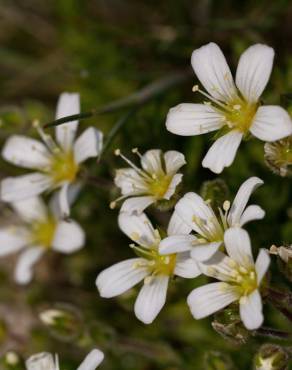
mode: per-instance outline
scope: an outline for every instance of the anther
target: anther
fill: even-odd
[[[230,201],[226,200],[225,200],[223,204],[223,209],[226,213],[230,208],[231,205]]]
[[[116,149],[114,152],[114,153],[116,156],[120,156],[121,152],[120,149]]]
[[[117,202],[113,201],[112,202],[111,201],[109,205],[110,209],[114,209],[116,207],[116,203]]]
[[[192,91],[195,92],[199,91],[199,85],[195,85],[192,87]]]
[[[130,235],[131,239],[132,239],[136,241],[140,239],[140,235],[136,232],[134,232]]]
[[[233,109],[236,110],[240,110],[241,109],[241,105],[239,104],[235,104],[237,105],[233,105]]]

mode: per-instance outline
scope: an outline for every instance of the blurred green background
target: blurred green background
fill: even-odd
[[[191,316],[186,305],[186,296],[196,286],[204,282],[204,278],[189,281],[177,279],[171,284],[167,304],[153,324],[147,327],[136,319],[132,310],[137,288],[116,299],[106,300],[99,297],[94,283],[98,272],[116,262],[132,256],[128,241],[117,228],[117,210],[111,211],[107,205],[118,193],[112,183],[115,168],[125,166],[112,152],[117,146],[130,157],[132,147],[138,147],[141,152],[153,148],[182,150],[186,157],[182,193],[190,190],[199,192],[204,181],[217,177],[201,167],[201,161],[211,143],[212,135],[185,138],[170,134],[165,128],[165,118],[169,108],[181,102],[195,102],[198,98],[191,90],[197,80],[190,70],[190,58],[192,50],[212,40],[220,45],[234,72],[241,52],[250,45],[259,42],[266,43],[276,49],[275,65],[270,83],[263,96],[265,103],[279,104],[281,94],[292,92],[292,3],[288,0],[255,1],[175,0],[146,1],[108,0],[47,0],[0,0],[0,56],[1,122],[0,135],[1,145],[10,134],[18,132],[33,135],[32,120],[37,118],[43,123],[52,120],[58,95],[64,91],[77,91],[81,93],[83,111],[101,107],[116,100],[129,96],[149,84],[162,78],[170,79],[178,73],[184,73],[186,78],[139,108],[115,137],[100,163],[93,160],[87,164],[92,174],[102,180],[85,186],[73,209],[73,217],[79,221],[87,232],[87,244],[83,250],[71,256],[48,254],[38,266],[34,282],[25,288],[17,287],[12,278],[13,257],[0,261],[0,354],[13,349],[25,357],[43,350],[60,353],[62,369],[74,370],[88,350],[95,346],[105,351],[106,359],[101,369],[133,370],[252,369],[252,358],[261,344],[275,341],[256,336],[251,337],[246,344],[238,344],[224,339],[211,328],[212,318],[196,322]],[[252,201],[262,206],[267,212],[265,220],[248,225],[255,252],[258,248],[292,241],[291,179],[277,177],[266,167],[263,157],[263,143],[252,139],[241,146],[234,164],[220,176],[229,187],[231,201],[242,181],[253,175],[261,177],[266,183],[254,193]],[[42,325],[37,316],[42,309],[65,303],[81,312],[85,333],[68,338],[57,336]],[[107,134],[117,121],[129,108],[125,107],[116,112],[81,121],[80,130],[89,125],[95,125]],[[291,324],[271,306],[266,305],[266,326],[291,331]],[[271,277],[273,285],[288,287],[288,281],[280,274],[274,258]],[[18,169],[1,161],[1,177],[23,173]],[[166,226],[169,215],[152,210],[148,212],[156,222]],[[11,217],[8,207],[1,204],[1,223],[8,223]]]

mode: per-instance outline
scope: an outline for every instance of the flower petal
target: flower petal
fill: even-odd
[[[265,212],[260,206],[256,205],[250,205],[245,209],[240,218],[240,226],[242,226],[251,221],[256,220],[260,220],[264,218],[265,216]]]
[[[240,225],[242,215],[251,195],[258,187],[264,183],[260,178],[256,177],[251,177],[242,184],[239,189],[234,200],[228,215],[228,222],[230,226]]]
[[[253,264],[253,258],[250,240],[249,235],[245,230],[238,227],[228,229],[225,233],[224,236],[225,247],[230,258],[236,261],[240,266],[249,267]]]
[[[70,184],[67,182],[65,182],[61,187],[61,188],[58,193],[59,201],[60,218],[65,218],[69,217],[70,213],[69,193],[69,188]]]
[[[85,234],[83,230],[79,224],[74,221],[70,220],[71,221],[61,221],[57,224],[54,239],[52,243],[52,246],[54,250],[67,254],[72,253],[80,249],[84,246],[85,240]]]
[[[9,227],[1,229],[0,230],[0,257],[8,255],[16,252],[23,248],[23,247],[27,245],[28,239],[28,237],[26,229],[19,227]]]
[[[99,274],[96,280],[96,284],[99,291],[101,297],[108,298],[114,297],[122,294],[137,284],[145,278],[149,273],[148,269],[141,267],[142,268],[136,267],[140,263],[142,264],[146,261],[142,258],[133,258],[121,262],[114,265],[106,269]]]
[[[127,213],[132,214],[136,213],[137,214],[141,214],[147,207],[155,202],[155,200],[153,196],[139,196],[141,197],[136,197],[130,198],[125,200],[121,208],[121,213]]]
[[[243,135],[242,133],[236,130],[233,130],[216,140],[211,147],[204,158],[202,164],[203,167],[208,168],[215,173],[219,174],[223,171],[224,167],[229,167],[233,162],[237,151],[242,139]]]
[[[15,211],[25,222],[42,221],[46,220],[48,216],[48,214],[46,206],[44,202],[41,197],[35,196],[37,197],[33,197],[22,200],[17,202],[13,202],[12,205]]]
[[[169,277],[167,276],[158,276],[153,278],[150,282],[145,283],[141,289],[138,296],[136,300],[134,309],[136,317],[141,321],[146,324],[152,323],[159,313],[165,304],[167,292]]]
[[[38,262],[44,253],[45,250],[41,247],[36,247],[37,246],[26,249],[22,252],[19,257],[16,265],[15,274],[15,279],[17,283],[22,284],[27,284],[32,280],[33,274],[33,269],[34,265]]]
[[[222,241],[218,241],[220,242],[215,242],[198,245],[193,245],[193,247],[191,251],[191,257],[195,260],[201,262],[203,262],[209,260],[218,250],[222,244]]]
[[[270,106],[263,106],[259,107],[251,125],[250,131],[253,135],[261,140],[269,142],[278,140],[283,138],[292,134],[292,122],[290,117],[286,110],[279,106],[268,105]]]
[[[160,243],[159,246],[159,253],[163,255],[175,253],[179,253],[191,250],[194,241],[196,241],[196,237],[192,235],[175,235],[164,238]]]
[[[172,179],[170,183],[166,192],[163,197],[164,199],[169,200],[174,194],[176,190],[176,187],[181,183],[183,175],[181,174],[175,174],[172,178]]]
[[[78,93],[62,93],[59,98],[57,105],[56,116],[56,120],[67,116],[78,114],[80,113],[80,98]],[[72,148],[74,139],[76,134],[76,131],[78,127],[78,122],[79,121],[75,120],[58,126],[57,125],[55,131],[56,139],[60,146],[66,151],[70,150]]]
[[[121,190],[122,195],[139,195],[144,194],[148,192],[148,187],[147,187],[145,182],[138,173],[134,169],[130,168],[124,168],[116,170],[116,175],[114,181],[116,186],[120,188]]]
[[[168,236],[175,235],[186,235],[190,233],[192,229],[187,223],[183,221],[176,211],[174,211],[171,217],[168,225],[167,234]]]
[[[163,172],[161,158],[162,160],[162,153],[160,149],[152,149],[154,150],[149,150],[142,155],[141,162],[142,168],[147,172],[150,174],[158,174]]]
[[[190,293],[187,299],[188,304],[192,314],[195,319],[201,319],[206,317],[224,308],[239,298],[232,286],[226,283],[220,282],[216,282],[214,283],[208,284],[195,289]]]
[[[267,272],[271,261],[270,258],[269,253],[264,249],[260,249],[260,251],[256,260],[255,267],[257,278],[258,285],[260,285],[261,282],[263,278]]]
[[[257,102],[262,93],[266,86],[271,74],[273,64],[274,54],[274,50],[266,45],[260,44],[255,44],[247,49],[241,56],[239,61],[237,70],[236,75],[236,84],[238,88],[244,97],[248,102]]]
[[[15,202],[35,196],[47,190],[51,187],[52,183],[51,178],[47,176],[40,173],[31,173],[31,174],[14,177],[9,177],[1,181],[1,194],[0,198],[6,202]]]
[[[26,367],[27,370],[38,370],[42,369],[55,370],[59,370],[58,366],[57,368],[57,363],[51,353],[43,352],[32,355],[28,358],[25,363]]]
[[[232,100],[237,97],[236,89],[231,72],[224,56],[220,48],[214,43],[210,43],[193,51],[191,61],[192,66],[199,80],[206,90],[215,98],[225,102]]]
[[[167,151],[164,155],[164,157],[166,173],[172,175],[178,171],[182,166],[186,164],[185,156],[181,153],[177,151],[171,150],[172,151]]]
[[[49,202],[49,206],[51,213],[56,217],[54,218],[59,219],[64,216],[60,208],[60,199],[59,201],[60,196],[60,192],[61,190],[57,191],[59,192],[54,192],[54,193]],[[74,183],[69,185],[67,192],[67,197],[69,206],[71,206],[74,202],[79,194],[82,186],[81,182],[76,182]]]
[[[175,207],[175,211],[187,225],[202,236],[204,236],[204,231],[201,226],[201,221],[197,223],[196,219],[201,220],[206,228],[211,227],[210,220],[216,220],[216,217],[213,211],[199,195],[195,193],[189,192],[182,197],[178,202]]]
[[[138,215],[121,212],[118,217],[118,221],[120,229],[131,239],[135,242],[142,246],[146,247],[153,246],[156,242],[157,236],[153,227],[150,221],[146,215],[142,213]]]
[[[203,104],[196,104],[184,103],[176,106],[170,109],[167,116],[166,125],[168,131],[175,134],[183,136],[188,136],[199,135],[214,131],[220,129],[224,124],[223,120],[224,116],[217,111],[211,106]]]
[[[77,369],[78,370],[95,370],[101,363],[104,359],[104,355],[103,352],[98,349],[93,349],[86,357]]]
[[[227,282],[233,279],[233,273],[234,273],[232,265],[232,259],[225,254],[219,251],[217,251],[212,257],[207,260],[203,262],[198,262],[199,268],[200,266],[201,271],[204,275],[212,277],[217,279],[218,280],[225,281]]]
[[[174,274],[181,277],[186,278],[194,278],[200,275],[201,271],[197,263],[191,258],[190,257],[189,253],[179,253],[181,254],[177,255],[176,261],[176,265],[174,270]]]
[[[93,127],[89,127],[80,135],[74,144],[74,155],[75,161],[79,164],[83,162],[89,158],[96,157],[100,154],[102,148],[103,142],[103,133],[99,130]]]
[[[248,330],[253,330],[259,328],[262,324],[264,319],[262,311],[262,302],[260,294],[258,290],[256,290],[248,296],[244,297],[241,298],[240,303],[240,315],[244,325]]]
[[[17,166],[25,168],[34,169],[43,169],[43,167],[48,167],[50,164],[50,154],[46,147],[41,142],[31,138],[23,136],[17,135],[12,135],[6,142],[2,151],[2,157],[7,161]]]

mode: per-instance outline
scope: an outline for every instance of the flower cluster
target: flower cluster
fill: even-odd
[[[194,289],[187,298],[187,303],[194,318],[201,319],[234,304],[238,309],[241,320],[247,330],[256,330],[264,322],[262,293],[270,263],[269,252],[262,248],[254,261],[250,237],[245,227],[248,222],[264,218],[265,212],[258,204],[247,205],[252,194],[263,182],[259,177],[251,177],[242,183],[233,201],[225,200],[221,207],[215,208],[210,199],[204,199],[193,191],[180,196],[179,191],[183,176],[179,171],[186,163],[184,155],[174,150],[163,152],[159,149],[151,149],[142,155],[136,147],[132,151],[138,156],[141,166],[135,164],[118,149],[114,153],[123,159],[129,167],[117,169],[114,181],[122,195],[109,204],[112,209],[122,202],[118,218],[119,229],[132,241],[129,245],[135,256],[107,268],[97,275],[96,285],[101,297],[110,298],[120,295],[142,282],[142,286],[135,303],[134,311],[137,318],[145,324],[152,323],[165,305],[168,287],[176,277],[188,279],[194,279],[202,274],[216,281]],[[78,120],[57,126],[54,139],[42,130],[36,121],[35,126],[43,142],[17,134],[8,139],[2,151],[3,158],[10,163],[35,172],[1,180],[1,201],[7,202],[14,211],[19,220],[13,226],[3,227],[0,231],[0,256],[21,251],[15,271],[15,278],[18,283],[26,284],[31,281],[35,264],[45,252],[51,249],[63,253],[73,253],[85,245],[85,233],[78,223],[69,218],[70,207],[80,190],[83,161],[101,154],[103,134],[93,127],[87,128],[75,141]],[[250,47],[241,55],[234,83],[230,70],[220,49],[216,44],[211,43],[194,51],[192,55],[192,66],[206,93],[195,84],[193,91],[202,93],[209,100],[201,104],[181,104],[169,111],[165,125],[170,132],[180,135],[197,135],[219,130],[216,140],[201,164],[216,173],[231,165],[241,141],[251,135],[267,142],[280,140],[292,134],[292,124],[289,114],[281,107],[272,105],[262,106],[260,97],[270,77],[274,55],[273,48],[259,44]],[[62,93],[58,102],[56,119],[81,112],[78,94]],[[48,353],[42,353],[29,358],[26,363],[27,369],[59,370],[58,358]],[[145,212],[156,206],[160,211],[163,203],[167,210],[174,208],[167,227],[152,223]],[[93,350],[77,370],[94,370],[104,358],[100,350]],[[277,144],[268,144],[269,159],[286,143],[287,139]],[[48,204],[39,194],[55,191]],[[284,255],[284,251],[272,249],[270,253]]]

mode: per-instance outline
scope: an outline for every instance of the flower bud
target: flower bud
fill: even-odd
[[[204,182],[201,188],[200,193],[203,199],[211,201],[210,202],[210,204],[214,210],[216,210],[224,204],[229,197],[229,190],[225,182],[221,179],[214,179],[216,180],[206,181]]]
[[[264,149],[265,155],[264,153],[266,165],[275,173],[283,177],[290,176],[292,175],[292,136],[288,137],[278,141],[265,144]]]
[[[277,345],[271,344],[264,344],[259,350],[255,357],[255,370],[286,370],[288,365],[289,356],[285,350],[281,347]]]
[[[42,311],[39,315],[41,322],[50,330],[51,334],[60,340],[65,341],[70,341],[81,335],[82,331],[82,320],[80,315],[78,311],[74,308],[66,305],[59,308],[52,308]]]
[[[274,245],[273,244],[270,248],[270,254],[272,254],[277,255],[278,259],[278,265],[281,272],[285,275],[288,280],[292,282],[292,245],[286,246],[282,246],[278,247]]]

